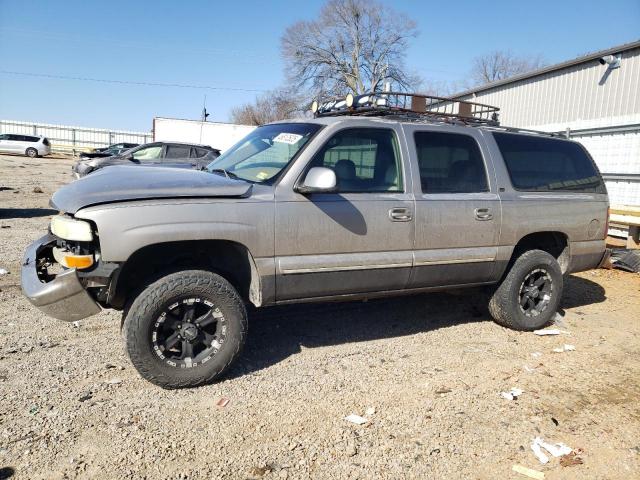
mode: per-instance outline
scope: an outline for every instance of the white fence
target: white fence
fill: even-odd
[[[51,143],[53,152],[70,153],[74,154],[93,148],[107,146],[111,144],[123,142],[140,144],[152,141],[152,133],[79,127],[7,120],[0,120],[0,133],[11,133],[29,135],[41,135],[47,137]]]

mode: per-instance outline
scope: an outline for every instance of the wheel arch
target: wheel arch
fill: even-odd
[[[529,233],[521,237],[515,245],[509,263],[509,267],[523,253],[527,251],[536,249],[544,251],[556,258],[563,274],[569,272],[570,262],[570,243],[567,234],[560,231],[548,230]]]
[[[116,308],[123,308],[132,296],[147,285],[170,272],[185,269],[204,269],[221,275],[231,283],[245,301],[250,302],[257,307],[262,305],[262,290],[260,277],[253,256],[246,246],[237,242],[226,240],[188,240],[164,242],[146,245],[133,252],[120,268],[110,287],[109,305]]]

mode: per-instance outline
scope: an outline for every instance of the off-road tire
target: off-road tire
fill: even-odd
[[[25,153],[28,157],[33,158],[39,157],[38,156],[38,151],[34,148],[31,147],[26,149]]]
[[[245,342],[248,328],[248,321],[245,305],[240,296],[231,284],[221,276],[207,271],[197,270],[184,270],[164,276],[152,283],[139,293],[126,310],[123,326],[123,333],[127,352],[133,364],[143,378],[157,385],[167,389],[194,387],[209,383],[223,374],[238,356]],[[190,297],[199,297],[212,302],[223,313],[226,324],[226,338],[218,352],[208,362],[189,368],[172,367],[160,358],[153,349],[152,330],[162,312],[172,303]]]
[[[563,275],[557,260],[547,252],[540,250],[529,250],[517,257],[510,267],[508,272],[490,298],[488,308],[496,323],[515,330],[530,331],[543,327],[550,323],[560,304],[563,288]],[[545,309],[535,316],[527,316],[520,307],[520,290],[526,277],[536,270],[541,270],[547,273],[551,279],[552,288],[549,301]]]

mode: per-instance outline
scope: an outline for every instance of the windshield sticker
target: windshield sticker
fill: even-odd
[[[281,143],[285,143],[291,145],[292,145],[298,142],[303,136],[298,134],[288,133],[280,133],[272,140],[275,142]]]
[[[266,179],[270,176],[269,175],[267,172],[261,171],[256,176],[257,179],[262,180]]]

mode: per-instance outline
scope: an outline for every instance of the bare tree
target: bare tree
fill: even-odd
[[[545,62],[540,55],[527,57],[518,57],[511,52],[498,50],[474,59],[471,71],[471,79],[475,85],[494,82],[508,78],[513,76],[531,71],[544,66]]]
[[[409,40],[417,35],[416,24],[406,16],[374,0],[329,0],[321,9],[318,19],[313,21],[300,21],[290,26],[282,37],[281,46],[288,78],[298,88],[309,87],[314,95],[329,93],[337,95],[351,92],[355,94],[381,90],[388,79],[396,89],[405,90],[414,87],[418,79],[407,71],[404,61]]]
[[[285,89],[278,89],[264,94],[257,98],[254,102],[245,104],[239,107],[232,109],[230,116],[233,123],[252,125],[260,125],[301,115],[304,110],[300,96],[292,93]]]

